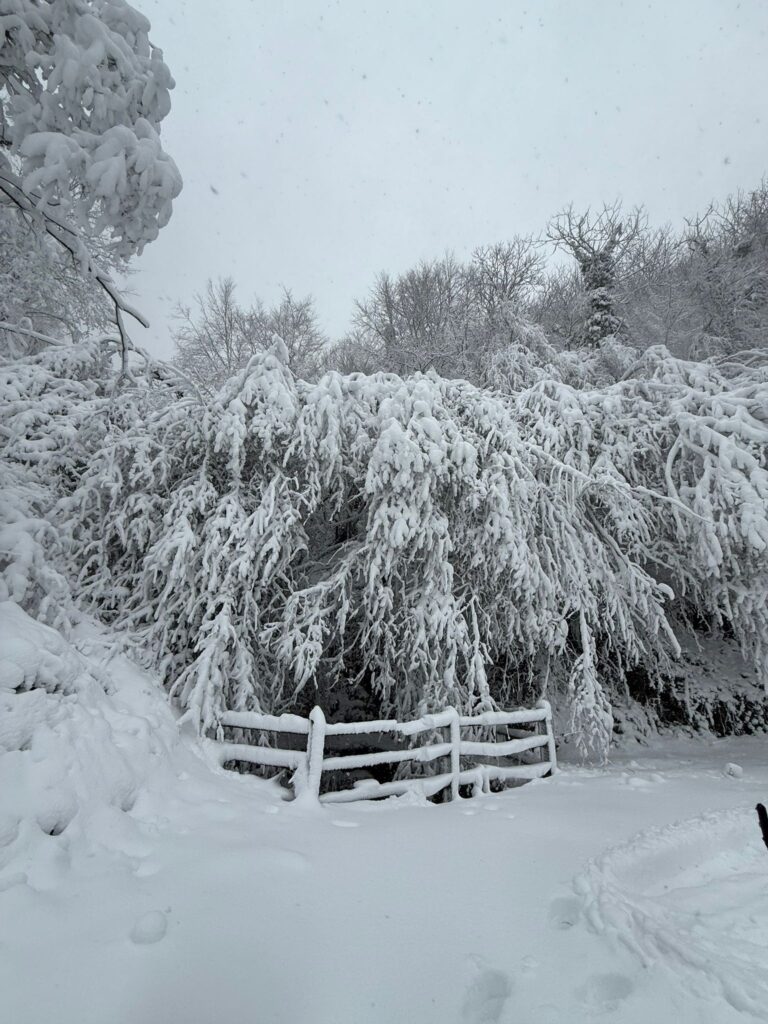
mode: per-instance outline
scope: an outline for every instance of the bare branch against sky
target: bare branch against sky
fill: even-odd
[[[145,0],[142,7],[178,81],[163,135],[186,180],[170,224],[142,258],[131,284],[153,327],[134,335],[158,354],[171,355],[170,312],[213,277],[233,275],[243,299],[276,300],[282,284],[315,297],[324,330],[339,335],[349,324],[354,297],[363,296],[380,270],[396,271],[449,249],[464,257],[479,245],[543,230],[549,218],[571,201],[578,209],[616,199],[645,204],[653,222],[676,222],[740,187],[755,187],[768,168],[765,98],[768,94],[768,4],[763,0],[656,0],[650,3],[555,0],[419,0],[392,0],[388,3],[230,0],[213,10],[208,0]]]

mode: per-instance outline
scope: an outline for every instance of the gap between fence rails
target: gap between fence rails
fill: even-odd
[[[454,707],[408,722],[381,720],[356,723],[327,723],[322,709],[316,706],[307,718],[290,714],[274,716],[250,712],[227,711],[221,718],[221,726],[307,736],[306,748],[301,750],[211,740],[220,764],[239,760],[261,765],[294,769],[292,781],[296,798],[332,803],[374,798],[414,791],[429,797],[450,786],[451,799],[460,798],[460,785],[472,785],[472,796],[489,791],[491,781],[509,779],[528,780],[554,774],[557,767],[551,708],[548,701],[540,700],[535,709],[484,712],[477,715],[460,715]],[[442,774],[380,783],[374,780],[360,780],[352,788],[320,794],[323,772],[348,770],[409,761],[423,763],[450,756],[450,771]],[[382,751],[366,754],[326,754],[326,737],[331,736],[391,733],[412,736],[442,728],[449,730],[449,741],[401,750]],[[533,725],[538,723],[545,731],[502,741],[461,740],[461,728]],[[546,746],[547,760],[531,764],[506,766],[482,763],[461,770],[461,756],[500,758]]]

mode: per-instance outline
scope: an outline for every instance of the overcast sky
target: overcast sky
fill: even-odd
[[[429,0],[313,2],[306,0],[131,0],[152,21],[152,40],[162,48],[177,84],[163,129],[164,144],[180,168],[185,184],[170,223],[139,261],[131,286],[152,324],[147,333],[136,327],[135,339],[160,355],[171,356],[171,308],[204,287],[207,277],[233,275],[242,300],[276,300],[281,283],[315,298],[324,330],[339,336],[349,323],[354,298],[364,296],[379,270],[397,271],[447,250],[466,256],[474,246],[542,230],[550,216],[571,201],[581,208],[617,198],[646,205],[654,222],[674,222],[741,187],[754,187],[768,170],[768,0],[661,0],[652,3],[611,0]]]

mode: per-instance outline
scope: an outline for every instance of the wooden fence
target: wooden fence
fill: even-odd
[[[241,762],[292,769],[292,782],[297,798],[322,801],[328,803],[380,798],[415,791],[429,797],[449,787],[451,799],[460,797],[460,787],[471,787],[472,796],[489,791],[491,781],[526,781],[555,773],[557,765],[550,704],[542,699],[535,709],[485,712],[477,715],[460,715],[454,707],[407,723],[391,720],[328,724],[320,707],[315,707],[308,718],[291,715],[272,716],[249,712],[226,712],[220,724],[231,729],[248,730],[258,735],[275,734],[278,741],[274,746],[218,741],[212,743],[219,763]],[[423,764],[446,758],[450,770],[441,773],[381,782],[371,778],[358,779],[353,786],[320,793],[323,773],[351,771],[404,763]],[[329,739],[340,737],[379,737],[401,741],[428,733],[427,743],[399,749],[379,749],[366,753],[345,753],[327,749]],[[507,734],[501,739],[462,738],[462,732],[497,734],[501,728]],[[541,759],[530,763],[509,763],[509,759],[538,750]],[[296,749],[278,744],[280,736],[293,735]],[[434,742],[435,734],[443,729],[448,735],[444,741]]]

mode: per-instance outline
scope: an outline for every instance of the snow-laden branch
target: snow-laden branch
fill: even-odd
[[[120,342],[121,358],[121,378],[131,378],[128,355],[132,346],[123,321],[123,313],[133,317],[146,329],[149,325],[147,319],[125,300],[107,273],[96,266],[81,235],[48,210],[39,211],[32,197],[27,194],[19,178],[10,171],[0,165],[0,191],[21,210],[40,224],[44,232],[68,252],[81,272],[92,279],[107,295],[112,305]]]

